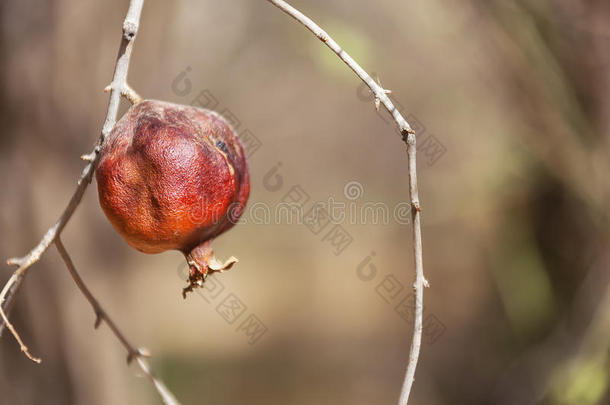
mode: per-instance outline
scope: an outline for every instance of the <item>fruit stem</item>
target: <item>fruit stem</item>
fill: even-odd
[[[208,240],[203,242],[194,248],[189,253],[184,253],[189,267],[189,277],[187,281],[189,285],[183,289],[182,294],[185,299],[187,293],[198,287],[202,287],[207,277],[216,272],[222,272],[230,269],[239,260],[232,256],[223,263],[215,257],[211,244],[212,240]]]

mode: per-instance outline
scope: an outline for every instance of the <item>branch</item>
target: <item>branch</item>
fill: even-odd
[[[76,189],[59,219],[45,234],[39,243],[25,256],[21,258],[11,258],[6,262],[10,265],[17,265],[18,269],[13,274],[0,294],[0,313],[3,319],[0,323],[0,335],[6,322],[7,314],[30,266],[37,262],[61,233],[80,203],[86,189],[90,183],[99,160],[99,150],[115,125],[122,93],[126,92],[128,68],[134,41],[138,29],[141,12],[144,0],[131,0],[127,14],[123,24],[123,33],[112,82],[110,86],[110,97],[104,125],[96,146],[90,154],[83,157],[88,163],[83,170],[78,180]]]
[[[413,131],[407,122],[393,104],[387,95],[390,91],[384,89],[372,79],[370,75],[348,54],[320,27],[313,21],[301,12],[282,0],[267,0],[303,25],[335,53],[370,89],[374,94],[376,107],[381,103],[393,117],[407,146],[409,178],[409,191],[412,209],[413,231],[413,245],[416,276],[414,286],[416,298],[413,335],[406,375],[400,397],[399,405],[407,405],[417,365],[421,344],[423,304],[423,289],[428,286],[428,282],[424,279],[422,253],[421,224],[421,208],[418,195],[416,167],[416,139]]]
[[[5,286],[0,294],[0,312],[0,316],[19,344],[22,352],[31,360],[37,363],[41,364],[41,359],[33,356],[29,351],[27,347],[23,342],[20,336],[10,321],[2,308],[2,303],[3,305],[5,295],[16,278],[17,277],[14,273]]]
[[[128,355],[127,358],[128,365],[135,359],[143,372],[153,384],[166,405],[179,405],[178,401],[162,382],[155,377],[150,370],[149,366],[144,357],[148,356],[145,351],[132,346],[123,334],[94,297],[77,271],[71,259],[60,238],[58,236],[55,240],[55,244],[71,275],[80,290],[91,305],[95,313],[96,317],[94,328],[98,328],[101,323],[105,322],[126,350]]]

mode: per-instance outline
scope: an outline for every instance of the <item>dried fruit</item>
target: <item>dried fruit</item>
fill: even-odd
[[[110,222],[129,245],[144,253],[156,253],[173,249],[183,252],[189,265],[189,285],[184,289],[183,294],[202,284],[208,274],[229,269],[238,260],[232,257],[223,263],[215,258],[211,246],[212,239],[230,228],[241,215],[249,195],[249,177],[248,166],[243,146],[227,121],[214,111],[153,100],[145,100],[131,107],[115,126],[103,148],[96,176],[100,203]]]

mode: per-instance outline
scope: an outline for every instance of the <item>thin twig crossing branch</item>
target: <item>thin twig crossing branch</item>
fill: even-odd
[[[315,22],[283,0],[267,0],[303,25],[335,53],[370,89],[374,93],[376,108],[381,103],[393,117],[407,146],[409,182],[409,189],[413,226],[413,246],[416,278],[415,276],[414,288],[416,297],[413,336],[411,344],[410,353],[406,374],[399,401],[399,405],[407,405],[413,382],[421,345],[423,306],[423,290],[428,284],[424,277],[422,253],[421,224],[421,208],[418,195],[416,164],[416,138],[414,132],[388,97],[390,91],[382,88],[371,76],[320,27]]]

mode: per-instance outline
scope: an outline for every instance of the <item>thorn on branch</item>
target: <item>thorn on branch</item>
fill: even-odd
[[[100,311],[96,310],[95,313],[96,315],[96,319],[94,325],[94,329],[98,329],[101,324],[103,320],[103,313]]]
[[[121,90],[121,95],[127,99],[132,105],[136,105],[142,101],[142,97],[126,83],[125,84]],[[113,83],[110,84],[104,88],[104,92],[106,93],[111,91],[114,87],[113,88]]]
[[[142,357],[151,357],[151,356],[150,352],[146,349],[142,348],[138,348],[133,350],[131,350],[128,354],[126,361],[127,359],[127,363],[129,366],[134,359]]]
[[[25,257],[17,258],[18,257],[15,257],[7,259],[6,263],[9,265],[21,266],[25,263],[26,259]]]
[[[139,348],[138,351],[139,351],[139,355],[142,357],[148,358],[152,357],[152,355],[150,351],[146,348]]]
[[[422,209],[418,201],[412,201],[411,206],[412,206],[412,210],[417,213],[421,213]]]
[[[81,159],[88,162],[93,162],[95,159],[100,150],[100,146],[96,146],[94,150],[90,153],[88,154],[84,154],[80,156]]]

